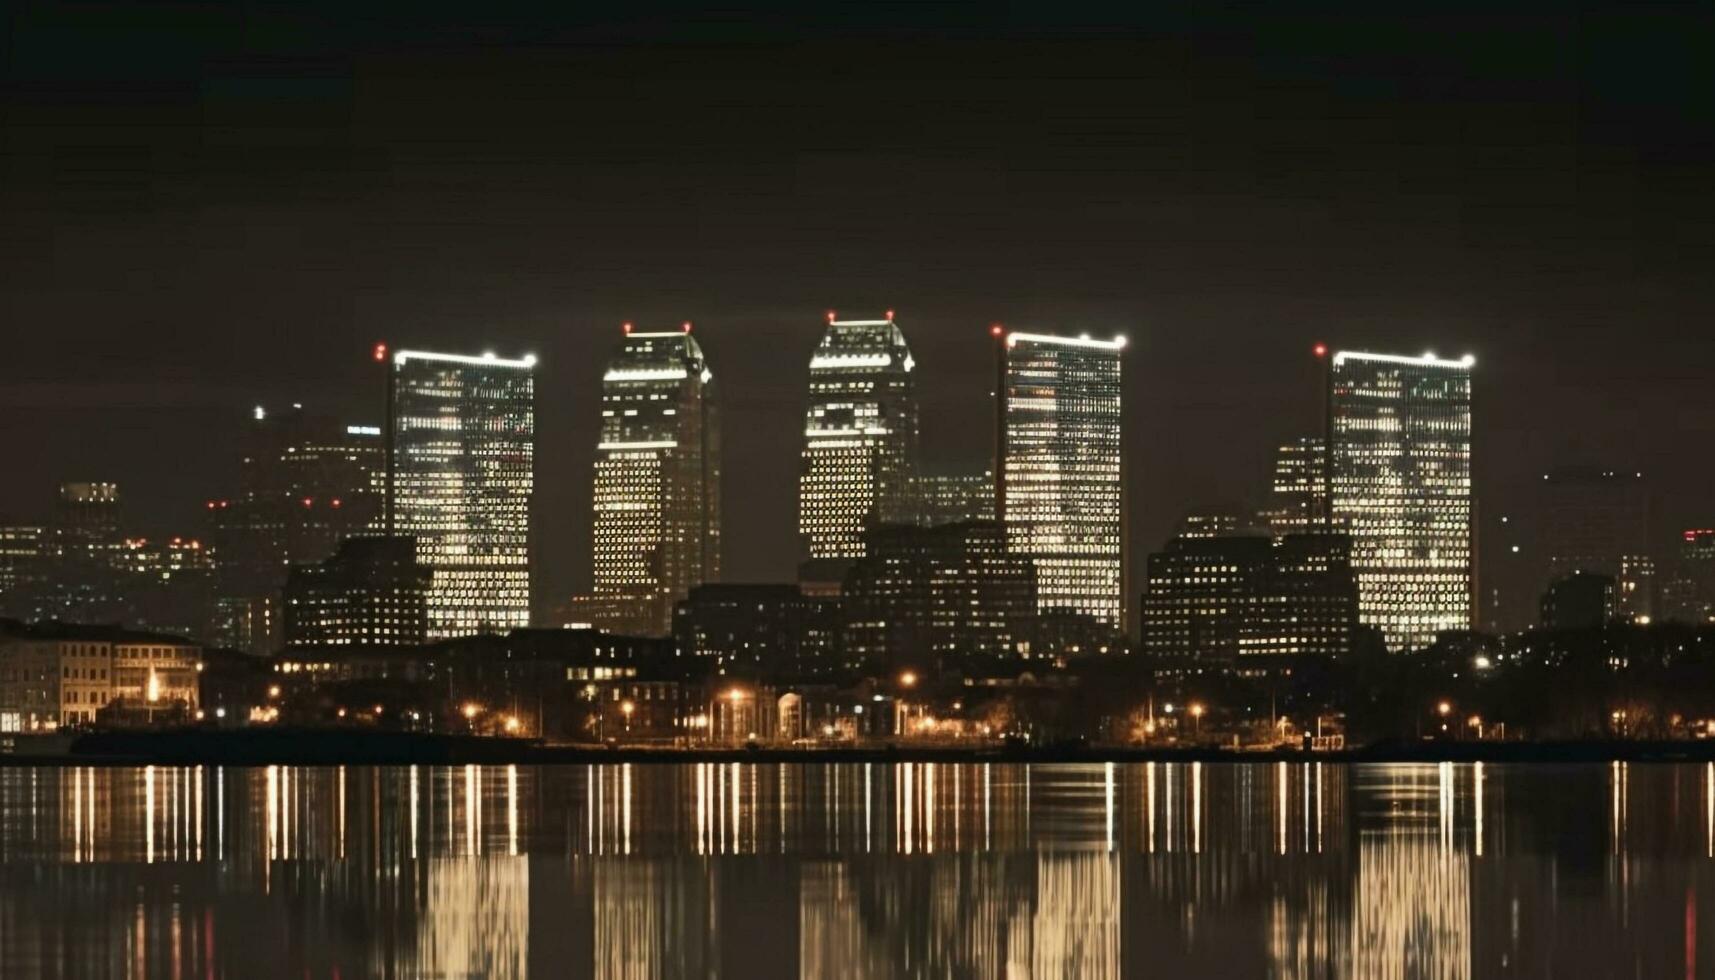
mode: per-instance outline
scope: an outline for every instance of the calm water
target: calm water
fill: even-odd
[[[1715,976],[1715,768],[1700,766],[1260,765],[736,765],[527,767],[0,769],[0,977],[811,977],[1412,976],[1416,977]]]

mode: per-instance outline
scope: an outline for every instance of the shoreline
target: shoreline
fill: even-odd
[[[1383,743],[1315,753],[1294,748],[1270,750],[1186,746],[1164,747],[1107,746],[981,747],[886,745],[855,747],[607,747],[596,745],[553,745],[524,740],[489,737],[281,730],[261,732],[107,732],[72,735],[7,735],[0,738],[0,766],[267,765],[427,765],[496,764],[547,765],[630,763],[659,765],[745,762],[774,764],[883,763],[1119,763],[1154,762],[1272,763],[1284,762],[1391,763],[1487,762],[1516,764],[1606,763],[1610,762],[1715,763],[1715,740],[1659,742],[1629,741]]]

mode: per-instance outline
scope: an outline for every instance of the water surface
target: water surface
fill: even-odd
[[[1622,764],[1593,766],[1262,764],[712,764],[602,766],[13,768],[0,770],[0,977],[831,977],[1123,977],[1146,976],[1417,977],[1715,976],[1715,766]]]

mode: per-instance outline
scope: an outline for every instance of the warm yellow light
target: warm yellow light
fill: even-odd
[[[745,693],[739,689],[735,688],[728,691],[728,698],[735,703],[743,699]]]
[[[1189,708],[1190,713],[1195,717],[1200,717],[1204,712],[1204,706],[1199,703],[1193,703]]]
[[[917,680],[917,675],[911,671],[905,671],[900,677],[900,681],[901,685],[908,688],[914,686]]]
[[[621,711],[628,717],[634,712],[635,706],[633,702],[628,700],[622,702],[621,706]]]
[[[509,733],[516,733],[520,728],[520,722],[517,717],[508,715],[504,721],[504,729]]]
[[[1452,709],[1451,702],[1444,700],[1437,705],[1437,710],[1440,715],[1445,716],[1449,715]]]
[[[474,703],[466,703],[462,708],[462,714],[467,720],[472,719],[481,711],[480,706]]]
[[[281,689],[279,685],[271,685],[268,689],[268,696],[271,698],[278,698],[281,694]]]

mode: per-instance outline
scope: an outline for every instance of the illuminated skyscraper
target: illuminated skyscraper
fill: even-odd
[[[1275,536],[1304,532],[1320,528],[1326,522],[1326,452],[1324,439],[1317,437],[1302,437],[1278,446],[1273,467],[1270,505],[1261,515]]]
[[[497,632],[528,626],[530,614],[529,528],[533,480],[534,420],[533,355],[515,359],[398,350],[393,356],[389,400],[391,423],[386,521],[389,534],[412,535],[418,540],[418,560],[433,570],[433,582],[427,596],[428,636],[431,640],[482,632]]]
[[[721,546],[719,433],[712,373],[688,325],[678,332],[628,332],[604,375],[602,421],[594,481],[594,590],[588,607],[596,628],[631,635],[665,635],[672,631],[673,606],[699,584],[719,580]]]
[[[865,530],[879,523],[908,523],[915,519],[914,495],[918,445],[918,414],[912,374],[915,363],[890,310],[886,319],[841,321],[830,314],[826,331],[810,362],[810,385],[799,495],[799,530],[807,580],[837,579],[845,564],[866,554]]]
[[[1078,614],[1115,631],[1124,629],[1123,490],[1121,389],[1123,337],[1107,340],[1008,331],[1000,353],[999,376],[997,496],[1011,551],[1035,560],[1039,611]]]
[[[1440,631],[1469,629],[1473,627],[1472,357],[1455,360],[1343,351],[1333,354],[1329,380],[1329,476],[1333,523],[1351,534],[1353,566],[1358,578],[1360,621],[1379,629],[1391,650],[1415,649],[1428,645]]]

